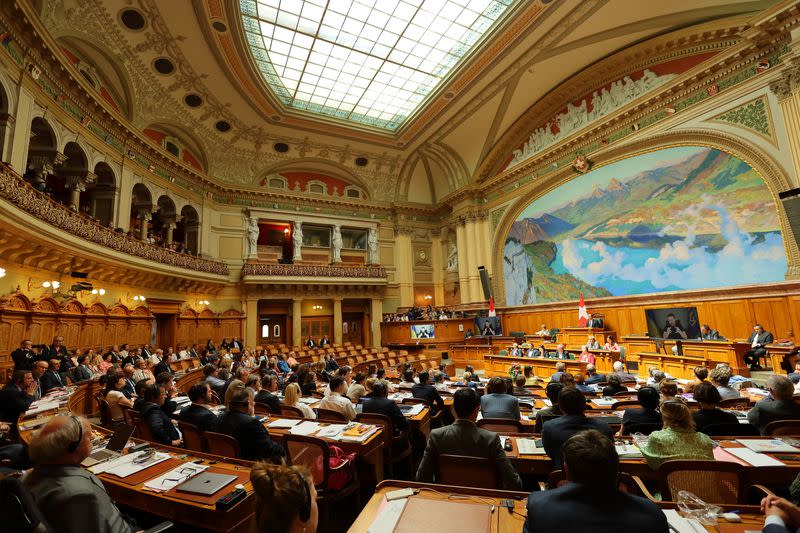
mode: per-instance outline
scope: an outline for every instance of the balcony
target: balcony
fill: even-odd
[[[387,273],[385,268],[380,266],[356,266],[313,264],[280,264],[260,262],[248,262],[243,267],[241,274],[242,280],[249,283],[275,284],[314,284],[323,283],[327,284],[366,285],[387,285]]]

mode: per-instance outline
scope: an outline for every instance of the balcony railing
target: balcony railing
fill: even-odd
[[[348,266],[326,265],[283,264],[265,263],[256,263],[250,262],[243,265],[242,276],[272,276],[305,277],[340,278],[367,279],[387,278],[386,269],[380,266]]]
[[[228,266],[225,262],[210,260],[176,252],[147,243],[105,227],[97,222],[82,215],[55,201],[45,194],[36,190],[13,171],[5,166],[0,166],[0,197],[8,201],[32,216],[72,235],[120,252],[172,266],[197,271],[227,276],[229,272]]]

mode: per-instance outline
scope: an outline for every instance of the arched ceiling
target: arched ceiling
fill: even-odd
[[[566,80],[608,56],[659,35],[715,19],[758,12],[776,3],[772,0],[674,0],[670,2],[644,2],[640,0],[521,0],[511,3],[512,16],[504,18],[429,96],[396,131],[381,131],[358,124],[303,113],[282,104],[263,79],[249,51],[241,22],[239,0],[195,0],[191,2],[149,0],[42,0],[41,17],[52,36],[74,46],[91,42],[80,49],[85,60],[98,62],[93,67],[117,85],[119,96],[125,95],[134,126],[143,129],[151,124],[172,124],[186,133],[185,138],[202,139],[205,168],[216,179],[243,188],[256,187],[265,170],[296,160],[327,160],[355,176],[376,201],[413,201],[432,204],[473,180],[485,157],[530,108]],[[128,29],[123,23],[122,12],[133,9],[142,15],[146,25],[140,29]],[[188,94],[199,96],[200,105],[191,108],[185,101]],[[286,143],[288,151],[275,151],[275,143]],[[367,165],[355,164],[358,158],[367,158]],[[424,191],[408,190],[414,186],[424,187]],[[103,49],[102,57],[93,51]]]

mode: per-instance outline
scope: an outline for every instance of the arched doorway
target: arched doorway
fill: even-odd
[[[170,197],[163,195],[157,199],[158,213],[153,217],[152,230],[152,234],[156,244],[172,247],[174,231],[176,226],[176,219],[177,215],[175,203]]]
[[[114,227],[115,204],[116,192],[116,179],[113,171],[109,165],[103,161],[95,165],[94,172],[96,179],[95,183],[88,186],[86,190],[80,194],[80,211],[88,213],[92,217],[105,226]]]
[[[47,186],[47,179],[54,171],[55,167],[64,162],[63,155],[58,153],[55,133],[46,120],[40,117],[35,117],[31,123],[31,137],[27,155],[24,179],[41,192],[46,192]]]
[[[88,170],[87,156],[82,148],[76,142],[68,142],[64,149],[65,162],[57,168],[55,173],[47,178],[47,189],[55,200],[67,205],[74,210],[79,210],[80,194],[95,182],[95,175]],[[89,212],[88,206],[84,212],[87,216]]]
[[[153,205],[152,196],[148,188],[140,182],[133,186],[132,192],[131,211],[130,228],[129,235],[136,235],[140,240],[147,241],[149,227],[153,212],[158,207]]]
[[[177,227],[175,237],[176,241],[183,243],[183,250],[187,253],[194,255],[198,255],[199,245],[199,226],[200,228],[199,216],[195,208],[190,205],[182,207],[180,220]]]

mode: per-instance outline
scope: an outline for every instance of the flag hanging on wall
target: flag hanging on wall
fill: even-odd
[[[494,317],[496,316],[495,307],[493,296],[490,296],[489,305],[489,309],[488,316],[490,317]]]
[[[586,308],[582,291],[580,295],[578,315],[578,322],[580,326],[585,327],[587,324],[590,317]]]

